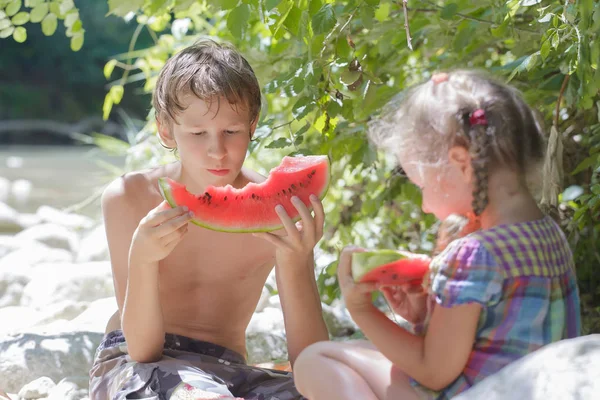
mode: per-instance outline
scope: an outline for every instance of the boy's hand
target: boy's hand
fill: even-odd
[[[425,320],[427,313],[427,294],[423,289],[422,285],[415,285],[405,284],[397,286],[385,286],[379,287],[393,311],[409,322],[415,324],[421,323]]]
[[[356,252],[362,252],[366,250],[353,246],[346,246],[342,252],[338,264],[337,272],[339,285],[345,301],[346,306],[350,313],[360,312],[366,310],[372,310],[372,293],[378,289],[376,283],[356,283],[352,274],[351,268],[352,262],[352,254]]]
[[[281,236],[268,232],[254,233],[253,235],[264,239],[274,244],[277,248],[276,253],[277,261],[278,265],[283,266],[292,263],[300,263],[305,266],[312,257],[314,248],[323,235],[324,215],[323,205],[317,196],[311,194],[310,199],[314,212],[314,219],[309,210],[303,202],[297,197],[292,197],[291,201],[301,216],[301,221],[295,224],[281,205],[276,206],[275,210],[282,222],[287,236]]]
[[[136,263],[144,264],[157,262],[167,257],[182,239],[188,229],[188,223],[192,217],[192,213],[187,211],[187,207],[182,207],[170,208],[168,203],[165,201],[149,212],[140,222],[133,236],[130,252],[130,259],[135,260]]]

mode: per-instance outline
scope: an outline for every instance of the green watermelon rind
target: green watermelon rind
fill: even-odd
[[[192,218],[191,222],[196,225],[210,230],[231,233],[247,233],[270,232],[284,228],[282,223],[270,226],[266,226],[259,228],[252,228],[248,229],[232,227],[225,227],[207,223],[203,221]],[[159,189],[162,196],[169,204],[173,208],[178,206],[171,194],[171,188],[166,178],[160,177],[162,178],[158,178]],[[320,200],[324,198],[328,190],[331,179],[331,174],[329,171],[326,182],[321,193],[317,195]],[[293,222],[298,222],[301,218],[300,214],[292,219]],[[330,171],[330,164],[327,158],[328,169],[326,170]],[[308,204],[308,209],[312,211],[312,207]]]
[[[394,250],[386,249],[382,250],[379,250],[363,252],[357,252],[352,254],[352,264],[351,271],[355,282],[359,282],[365,274],[380,266],[394,262],[408,257]]]

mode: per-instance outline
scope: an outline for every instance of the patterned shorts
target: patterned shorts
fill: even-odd
[[[90,400],[120,400],[124,399],[175,400],[191,399],[196,400],[223,399],[270,400],[289,400],[304,399],[295,388],[291,373],[256,367],[247,365],[243,356],[224,347],[178,335],[166,334],[163,356],[159,361],[151,363],[137,363],[129,357],[124,336],[120,329],[107,334],[97,349],[93,365],[90,371]]]

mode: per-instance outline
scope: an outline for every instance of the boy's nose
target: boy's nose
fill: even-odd
[[[214,158],[215,159],[220,159],[224,158],[227,152],[224,143],[224,141],[220,139],[216,139],[211,142],[208,153],[210,157]]]

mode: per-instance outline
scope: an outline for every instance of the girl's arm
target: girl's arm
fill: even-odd
[[[354,320],[361,328],[364,333],[382,353],[398,368],[423,385],[434,390],[440,390],[447,386],[455,380],[463,370],[473,347],[481,306],[474,303],[447,308],[437,305],[434,308],[425,337],[416,336],[399,327],[374,306],[351,313]]]

